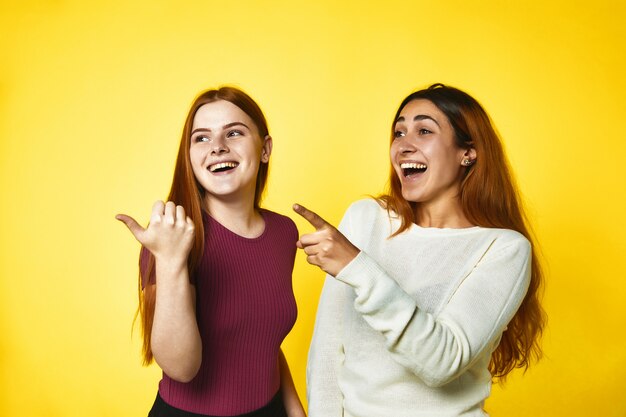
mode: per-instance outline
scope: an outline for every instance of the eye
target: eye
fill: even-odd
[[[418,134],[421,135],[425,135],[433,133],[433,132],[425,128],[421,128],[418,130]]]
[[[398,138],[406,135],[405,134],[405,133],[399,130],[395,130],[397,131],[394,131],[394,138]]]
[[[208,136],[204,135],[198,135],[193,138],[193,142],[198,143],[203,142],[207,142],[210,140]]]
[[[243,132],[239,130],[233,129],[235,130],[231,130],[227,133],[227,137],[234,137],[243,136]]]

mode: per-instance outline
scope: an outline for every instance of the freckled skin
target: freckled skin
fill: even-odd
[[[258,170],[261,161],[268,162],[271,149],[271,137],[261,138],[255,125],[249,116],[238,107],[227,101],[220,100],[200,106],[193,120],[190,153],[190,158],[195,177],[207,193],[215,197],[233,199],[254,195]],[[236,166],[234,169],[214,173],[209,171],[209,166],[221,162],[234,162]]]

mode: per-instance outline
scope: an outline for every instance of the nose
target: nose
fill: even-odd
[[[401,154],[410,154],[416,151],[416,147],[414,143],[409,138],[405,137],[402,137],[398,145],[398,149]]]
[[[212,142],[211,153],[213,155],[221,155],[221,154],[229,152],[228,146],[227,145],[224,139],[220,137],[216,137]]]

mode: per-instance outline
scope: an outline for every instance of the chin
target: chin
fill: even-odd
[[[415,193],[408,192],[403,191],[402,193],[402,197],[407,201],[411,203],[416,203],[420,202],[420,196]]]

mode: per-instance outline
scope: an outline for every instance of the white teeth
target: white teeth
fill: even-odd
[[[416,163],[401,163],[400,166],[403,169],[425,169],[428,167],[424,164]]]
[[[238,164],[234,162],[223,162],[221,163],[220,163],[209,166],[209,170],[210,172],[214,172],[217,170],[225,168],[235,168]]]

